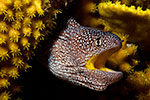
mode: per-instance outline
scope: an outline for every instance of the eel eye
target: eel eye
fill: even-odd
[[[95,42],[96,46],[100,47],[101,43],[102,43],[100,38],[97,38],[96,40],[96,44]]]

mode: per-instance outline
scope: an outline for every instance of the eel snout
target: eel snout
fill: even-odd
[[[122,44],[123,40],[119,39],[121,38],[117,36],[117,35],[110,32],[106,32],[106,35],[105,36],[107,40],[109,43],[114,44],[109,48],[113,48],[111,49],[115,48],[116,50],[116,48],[120,49],[122,46]],[[109,39],[107,39],[107,38],[108,38]]]
[[[105,39],[109,42],[111,43],[111,47],[110,47],[104,51],[99,54],[98,54],[95,56],[93,56],[87,61],[86,66],[87,69],[90,69],[90,72],[93,78],[94,83],[97,83],[93,85],[91,83],[91,86],[92,88],[98,91],[102,91],[106,89],[109,85],[114,83],[118,81],[123,77],[123,73],[120,71],[116,71],[112,69],[106,67],[105,64],[111,55],[119,50],[122,46],[122,44],[123,40],[122,40],[116,35],[112,33],[108,33],[105,35]],[[109,39],[109,40],[107,39],[108,37]],[[97,82],[94,81],[97,80]]]

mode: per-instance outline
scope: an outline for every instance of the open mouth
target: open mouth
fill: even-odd
[[[85,65],[87,69],[94,70],[98,69],[105,72],[118,72],[114,70],[106,67],[106,65],[105,65],[110,56],[121,48],[117,47],[114,47],[116,48],[112,48],[103,52],[102,53],[95,56],[93,56],[87,61],[86,65]]]

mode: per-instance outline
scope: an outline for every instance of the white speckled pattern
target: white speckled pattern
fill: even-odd
[[[59,38],[55,41],[53,46],[50,51],[51,52],[49,60],[49,67],[51,72],[57,76],[65,80],[67,80],[79,85],[87,87],[98,91],[102,91],[106,89],[108,85],[118,81],[122,77],[123,73],[114,71],[115,72],[106,72],[96,69],[98,70],[92,70],[86,69],[85,65],[87,60],[94,55],[100,54],[105,51],[118,47],[119,49],[121,46],[121,41],[119,37],[112,33],[108,32],[103,32],[99,30],[97,30],[93,28],[80,26],[75,20],[71,18],[71,19],[68,20],[68,24],[67,29],[66,29],[60,34]]]

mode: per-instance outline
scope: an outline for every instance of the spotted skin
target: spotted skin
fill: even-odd
[[[112,72],[108,72],[97,69],[95,70],[91,70],[86,68],[85,65],[88,59],[89,59],[93,56],[97,55],[114,48],[118,48],[118,50],[121,46],[121,41],[119,37],[112,33],[108,32],[103,32],[99,30],[97,30],[93,28],[80,26],[75,20],[71,18],[71,19],[68,20],[68,26],[60,35],[56,42],[55,40],[53,47],[50,49],[51,55],[50,53],[50,58],[48,59],[49,63],[49,67],[51,72],[58,77],[71,82],[78,85],[87,87],[94,90],[98,91],[102,91],[104,90],[111,84],[118,81],[123,76],[122,72],[118,72],[116,71]]]

